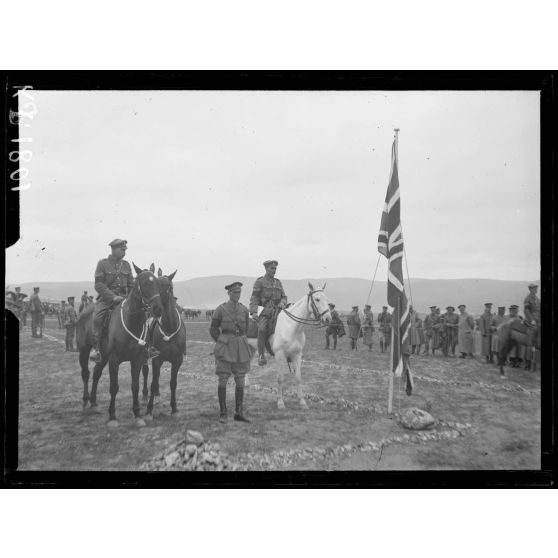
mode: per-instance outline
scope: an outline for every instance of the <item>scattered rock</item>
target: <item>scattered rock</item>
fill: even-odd
[[[166,456],[165,459],[165,463],[167,467],[171,467],[172,466],[180,459],[180,456],[178,452],[174,451],[173,452]]]
[[[187,457],[191,457],[196,453],[197,449],[196,445],[194,444],[188,444],[185,448],[185,455],[187,455]]]
[[[194,444],[197,446],[199,446],[204,443],[204,439],[202,434],[199,432],[191,430],[188,430],[186,434],[186,443],[189,444]]]
[[[429,413],[416,407],[409,408],[401,416],[401,423],[405,428],[413,430],[422,430],[430,428],[435,425],[436,421]]]

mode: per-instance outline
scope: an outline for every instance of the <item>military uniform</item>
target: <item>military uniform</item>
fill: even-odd
[[[61,301],[61,305],[58,311],[58,313],[57,318],[58,316],[59,329],[64,329],[65,325],[65,317],[66,303],[65,301]]]
[[[450,351],[453,356],[455,356],[455,351],[458,341],[458,332],[459,316],[454,313],[454,308],[451,306],[446,308],[447,312],[442,316],[444,329],[443,350],[445,356],[449,355]],[[452,308],[452,310],[448,309]]]
[[[95,288],[98,293],[97,301],[95,307],[94,325],[97,335],[100,335],[102,326],[108,311],[113,305],[113,301],[116,296],[126,297],[133,288],[134,281],[130,264],[124,260],[118,260],[110,254],[108,257],[99,261],[95,273]]]
[[[74,352],[73,340],[75,335],[77,318],[77,314],[75,309],[73,305],[74,301],[74,297],[68,297],[68,303],[65,308],[64,313],[64,325],[66,329],[66,335],[65,339],[66,347],[66,351]]]
[[[246,372],[250,371],[250,362],[254,353],[253,349],[249,344],[246,334],[249,321],[249,310],[241,303],[230,300],[216,308],[211,321],[210,334],[215,342],[214,354],[216,359],[216,374],[218,378],[218,394],[221,412],[221,419],[226,419],[226,384],[232,373],[236,386],[235,392],[236,408],[235,419],[246,421],[242,414],[242,406]],[[236,282],[224,287],[229,291],[240,292],[242,283]]]
[[[541,315],[541,303],[540,299],[531,288],[538,286],[534,284],[529,284],[530,293],[524,300],[524,308],[525,320],[531,325],[534,323],[538,331],[531,334],[531,339],[533,342],[533,335],[540,335]],[[530,345],[525,350],[526,369],[530,368],[530,364],[536,355]]]
[[[265,365],[265,344],[270,333],[269,329],[270,325],[277,313],[278,306],[282,303],[285,307],[287,303],[287,297],[280,280],[275,278],[268,277],[268,274],[260,277],[255,281],[250,301],[249,310],[250,314],[257,314],[259,306],[264,307],[258,318],[258,352],[260,356],[260,363]],[[268,265],[273,264],[277,265],[276,260],[270,260],[263,263],[267,270]]]
[[[42,316],[43,312],[42,305],[40,298],[38,294],[38,290],[36,287],[33,294],[30,298],[31,327],[32,333],[32,337],[36,338],[38,337],[42,337]],[[40,334],[37,334],[37,328],[41,328]]]
[[[329,304],[331,311],[331,320],[330,324],[326,328],[325,332],[326,340],[326,349],[330,349],[330,336],[333,336],[333,349],[336,350],[338,336],[342,336],[340,330],[343,326],[342,322],[337,311],[335,309],[335,304]],[[344,331],[342,334],[344,335]]]
[[[358,313],[358,307],[354,306],[352,310],[347,317],[347,324],[349,332],[349,337],[351,340],[351,349],[357,349],[357,341],[360,333],[361,323],[360,317]]]
[[[370,308],[365,308],[364,313],[364,320],[362,324],[363,339],[363,343],[368,346],[370,351],[372,350],[373,340],[374,325],[373,320],[373,314]]]
[[[493,354],[499,352],[499,344],[498,327],[507,319],[503,313],[498,313],[492,317],[491,324],[492,337],[491,338],[491,350]],[[505,310],[505,307],[499,307],[498,310]]]
[[[435,354],[435,350],[440,347],[440,329],[442,325],[440,316],[435,312],[435,307],[431,307],[432,312],[426,316],[423,323],[425,335],[425,350],[424,354],[428,355],[431,348],[433,354]]]
[[[381,353],[388,349],[391,343],[392,316],[385,308],[378,317],[379,331]]]
[[[419,318],[417,312],[411,308],[409,314],[410,318],[409,339],[412,354],[414,354],[417,349],[417,345],[419,348],[417,354],[420,352],[420,342],[419,337],[418,326]]]
[[[487,362],[493,362],[491,351],[492,343],[492,333],[491,324],[494,316],[490,310],[492,304],[485,304],[485,312],[480,316],[479,323],[479,331],[481,335],[481,356],[485,356]]]
[[[466,356],[473,356],[473,344],[474,340],[473,335],[475,324],[473,317],[467,313],[464,312],[458,315],[458,343],[461,354],[460,358],[466,358]]]
[[[79,311],[80,313],[88,306],[89,302],[89,298],[87,294],[87,291],[84,291],[84,293],[81,297],[81,303],[80,301]]]

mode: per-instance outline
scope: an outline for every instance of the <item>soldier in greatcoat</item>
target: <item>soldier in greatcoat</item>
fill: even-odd
[[[59,329],[64,329],[65,325],[65,316],[66,302],[65,300],[61,300],[60,305],[57,316],[59,325]]]
[[[131,266],[124,258],[127,248],[127,240],[116,239],[109,243],[111,254],[106,258],[99,261],[95,271],[95,289],[98,294],[93,321],[93,334],[94,352],[90,359],[96,362],[101,362],[100,347],[100,342],[108,312],[112,308],[123,301],[132,289],[134,283]]]
[[[66,351],[73,352],[78,350],[74,349],[73,342],[75,334],[76,329],[77,315],[74,305],[75,297],[71,296],[67,298],[68,302],[64,309],[64,324],[66,331],[65,343],[66,345]]]
[[[245,381],[245,375],[250,369],[250,364],[254,351],[248,342],[246,334],[249,321],[249,311],[243,304],[239,302],[242,284],[240,281],[225,286],[229,296],[229,301],[222,304],[216,308],[212,317],[210,328],[210,335],[216,343],[214,350],[214,354],[216,358],[216,374],[218,378],[218,397],[220,409],[220,422],[227,422],[226,389],[228,380],[232,373],[235,383],[235,408],[234,421],[251,422],[243,415],[243,404]]]
[[[512,367],[516,368],[520,367],[521,362],[522,362],[525,355],[525,347],[519,344],[515,344],[512,348],[508,354],[509,359]],[[505,322],[518,319],[522,319],[521,318],[518,313],[519,309],[518,305],[513,304],[509,306],[509,314],[505,316]]]
[[[534,283],[528,284],[529,294],[524,300],[524,308],[525,320],[528,325],[537,329],[540,330],[541,322],[541,303],[540,299],[537,295],[538,286]],[[531,347],[527,347],[525,351],[525,369],[530,369],[533,358],[533,351]]]
[[[497,310],[497,314],[492,317],[491,326],[492,337],[491,338],[491,345],[492,361],[497,363],[498,357],[499,347],[498,326],[505,321],[505,306],[499,306]],[[496,359],[493,358],[496,357]]]
[[[374,329],[373,314],[371,310],[371,305],[367,304],[366,303],[364,311],[364,319],[362,323],[363,343],[369,347],[369,351],[372,351],[373,345],[373,337]]]
[[[391,343],[392,321],[392,315],[388,311],[388,307],[383,305],[382,312],[378,315],[379,333],[380,346],[381,352],[387,351]]]
[[[266,271],[265,275],[260,277],[255,281],[250,301],[249,310],[251,317],[257,320],[258,324],[258,349],[259,357],[258,364],[261,366],[267,364],[265,353],[265,347],[268,336],[271,334],[270,329],[271,322],[275,319],[279,311],[287,307],[287,297],[280,280],[274,277],[279,263],[275,260],[267,260],[263,264]],[[264,307],[258,318],[258,306]]]
[[[31,327],[32,333],[32,337],[35,338],[42,337],[42,328],[40,334],[37,333],[37,328],[41,328],[43,312],[43,308],[42,303],[39,296],[40,288],[38,287],[34,287],[33,290],[34,291],[30,298]]]
[[[329,303],[330,310],[331,316],[331,320],[327,327],[325,332],[326,340],[326,349],[330,349],[330,336],[333,336],[333,349],[335,350],[337,346],[337,341],[338,337],[344,335],[343,326],[341,319],[338,313],[335,309],[335,303]]]
[[[494,316],[491,311],[492,307],[492,303],[484,303],[485,309],[479,320],[479,330],[481,337],[481,356],[485,357],[487,363],[493,363],[492,353],[491,349],[492,343],[492,333],[491,324]]]
[[[444,343],[444,355],[447,356],[451,353],[452,356],[455,356],[455,351],[458,341],[458,330],[459,318],[457,314],[455,314],[455,308],[451,305],[446,308],[446,312],[443,316],[444,332],[445,332]]]
[[[425,337],[425,349],[424,354],[428,356],[430,348],[432,351],[432,355],[434,355],[437,348],[439,348],[440,332],[440,317],[436,311],[437,307],[432,305],[430,308],[431,312],[425,318],[423,322]]]
[[[421,344],[419,339],[418,324],[420,319],[417,312],[414,309],[412,305],[410,305],[409,308],[410,323],[409,336],[409,341],[411,348],[411,354],[420,354],[420,346]]]
[[[351,349],[357,349],[357,345],[360,332],[361,324],[360,317],[358,311],[358,306],[353,306],[352,311],[348,314],[347,319],[347,324],[349,332],[349,337],[351,341]]]
[[[473,358],[473,347],[474,339],[473,334],[475,326],[474,318],[466,312],[466,306],[462,304],[458,306],[459,312],[460,310],[458,326],[458,341],[459,349],[461,353],[460,358],[465,358],[468,356]]]

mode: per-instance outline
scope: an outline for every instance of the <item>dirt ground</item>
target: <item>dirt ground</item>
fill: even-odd
[[[177,395],[179,414],[170,416],[170,366],[165,363],[161,376],[161,396],[155,400],[154,421],[141,428],[133,420],[129,365],[121,365],[116,408],[120,426],[108,428],[109,380],[106,368],[99,384],[97,410],[82,407],[82,385],[77,353],[64,352],[64,333],[53,319],[47,319],[44,338],[33,339],[27,326],[20,336],[19,470],[137,470],[150,458],[184,437],[187,429],[200,431],[208,441],[218,442],[224,451],[247,469],[329,470],[395,470],[540,469],[540,373],[508,368],[508,379],[500,380],[497,369],[480,361],[437,356],[412,358],[416,392],[409,398],[395,379],[394,416],[387,416],[388,353],[380,354],[377,339],[372,352],[363,347],[351,352],[347,337],[341,340],[337,351],[324,349],[324,329],[307,328],[307,343],[303,358],[303,383],[309,410],[301,409],[294,394],[296,387],[294,377],[286,374],[286,410],[277,410],[275,398],[275,365],[273,360],[264,369],[253,365],[245,408],[251,423],[219,424],[215,373],[207,321],[188,321],[187,357],[179,372]],[[397,415],[413,405],[429,411],[439,422],[433,430],[419,433],[403,429]],[[228,393],[230,415],[234,406],[234,387],[231,383]]]

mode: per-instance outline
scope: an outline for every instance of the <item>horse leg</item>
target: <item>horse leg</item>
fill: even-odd
[[[89,390],[88,388],[89,376],[90,375],[88,366],[89,358],[89,354],[90,348],[81,348],[79,355],[79,360],[81,369],[81,373],[83,384],[83,407],[86,407],[90,399]]]
[[[115,402],[116,396],[119,390],[118,379],[119,362],[112,360],[109,363],[110,387],[110,396],[111,398],[109,408],[109,420],[108,425],[111,427],[115,427],[119,425],[116,419],[115,408]]]
[[[161,364],[159,357],[152,358],[152,380],[149,401],[147,407],[147,413],[146,417],[148,421],[153,419],[152,413],[154,405],[154,399],[156,395],[159,395],[159,380]]]
[[[139,395],[140,373],[141,373],[142,361],[132,360],[130,364],[131,364],[131,387],[133,399],[133,411],[137,426],[145,426],[146,422],[142,419],[140,411]]]
[[[142,366],[143,382],[143,388],[142,393],[144,401],[148,399],[149,392],[148,391],[147,383],[148,381],[149,367],[147,363],[146,363]]]
[[[92,385],[91,389],[90,400],[90,407],[96,407],[97,405],[96,399],[98,382],[102,374],[102,372],[106,364],[106,360],[99,363],[95,364],[93,371]]]
[[[292,360],[295,367],[295,371],[297,384],[297,393],[299,401],[301,408],[305,409],[309,408],[304,398],[302,389],[301,368],[302,354],[298,353]]]
[[[285,406],[283,398],[283,387],[284,365],[284,357],[282,351],[280,354],[276,354],[277,370],[278,393],[277,400],[277,405],[278,409],[285,409]]]
[[[180,357],[172,362],[171,369],[170,390],[171,388],[171,411],[173,415],[178,413],[176,402],[176,398],[177,378],[179,369],[183,361],[182,355]]]

